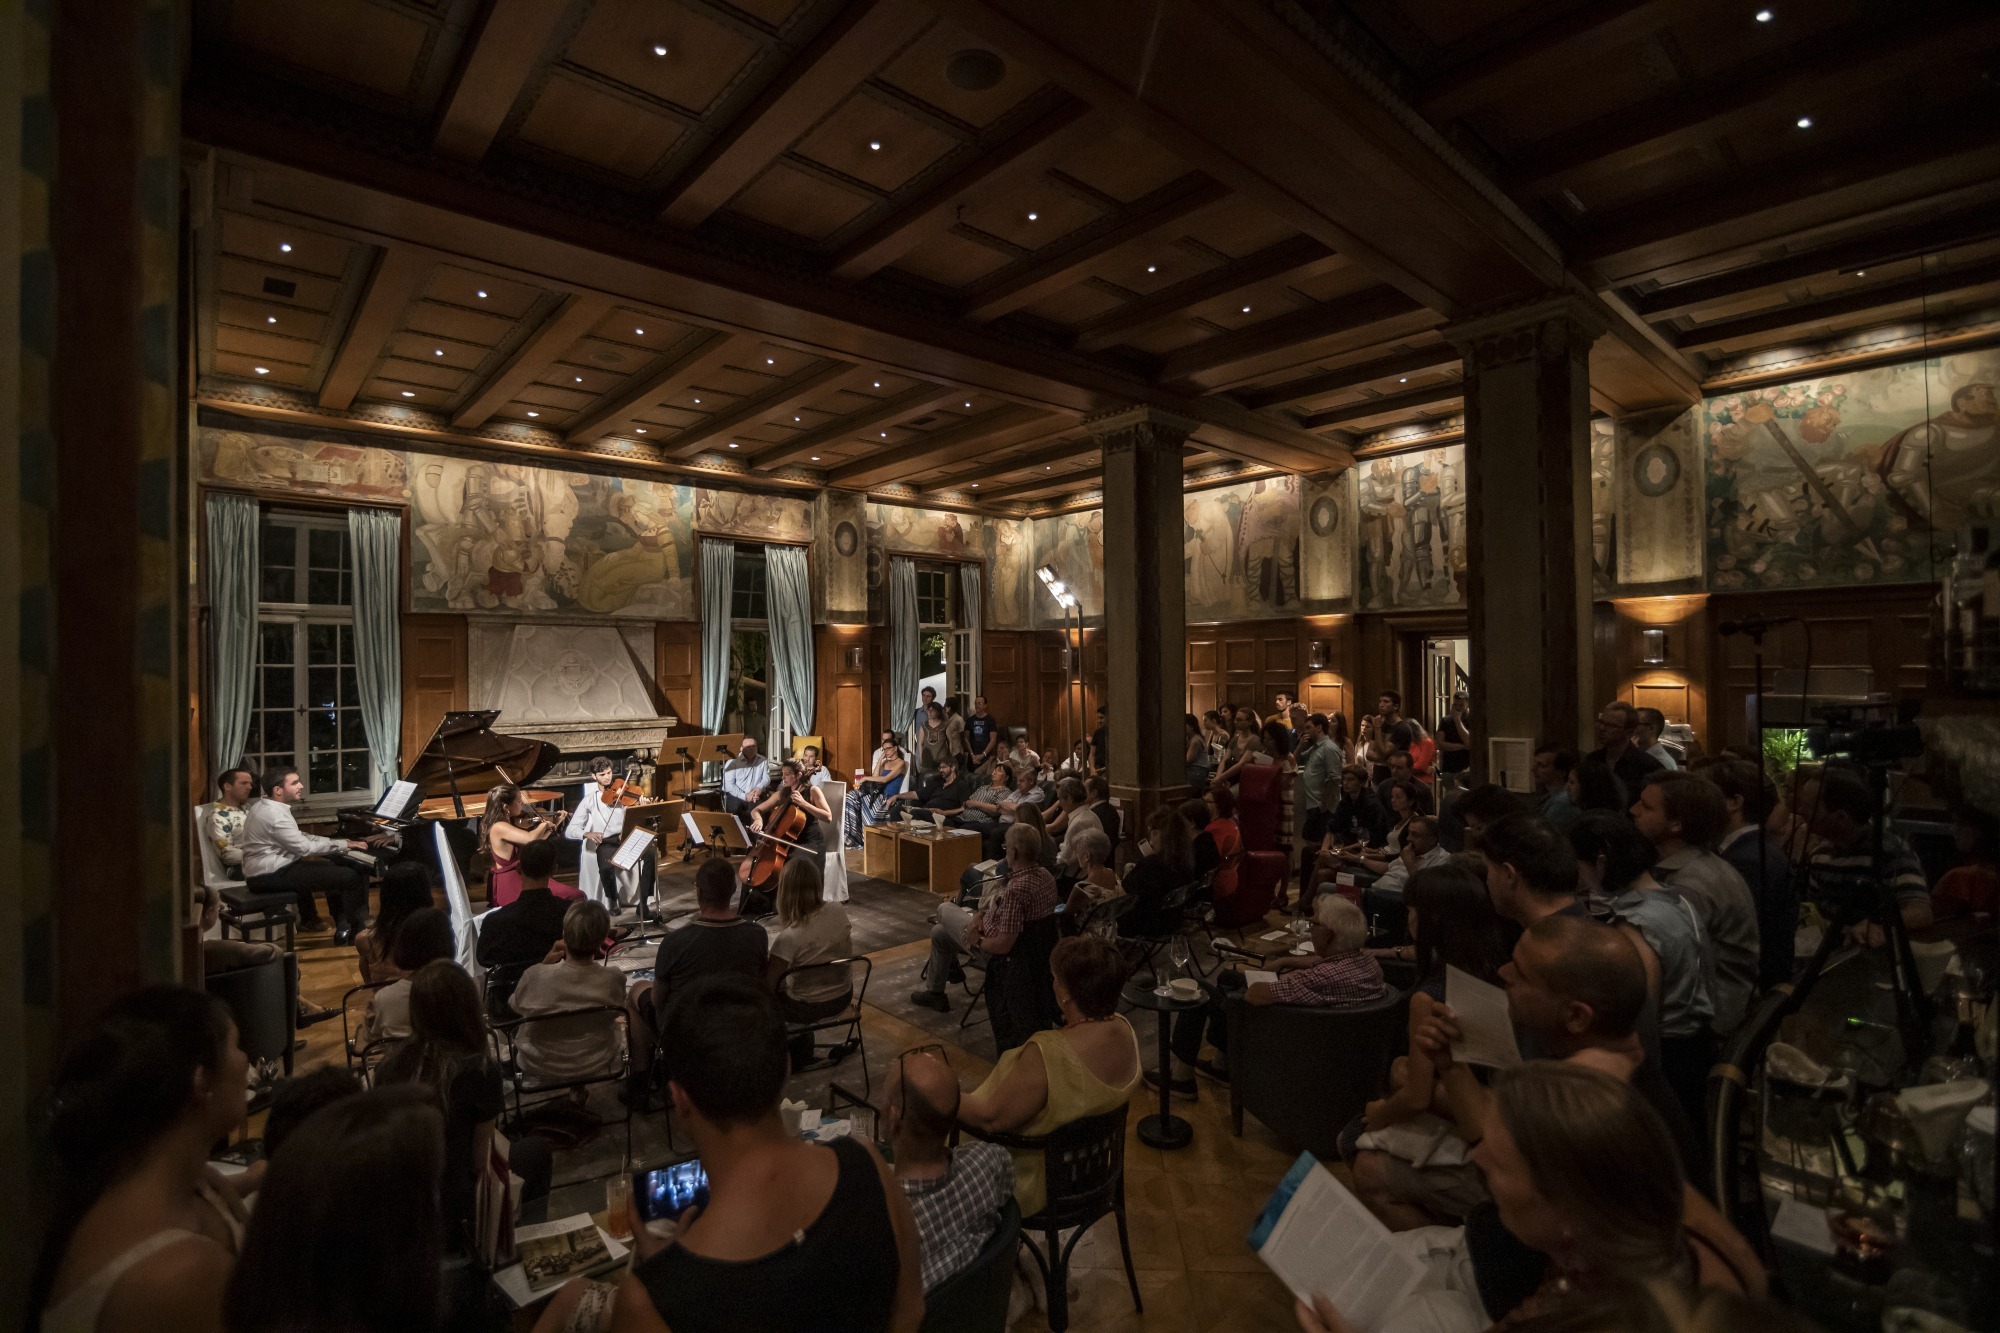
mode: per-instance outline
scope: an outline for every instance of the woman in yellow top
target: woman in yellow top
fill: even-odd
[[[1064,1021],[1061,1029],[1038,1032],[1024,1045],[1005,1052],[987,1079],[961,1102],[959,1121],[976,1130],[1043,1137],[1066,1123],[1124,1106],[1140,1084],[1141,1070],[1136,1033],[1115,1009],[1128,971],[1116,945],[1093,935],[1062,940],[1051,955],[1054,991]],[[1015,1196],[1023,1216],[1034,1216],[1045,1204],[1043,1154],[1015,1152]]]

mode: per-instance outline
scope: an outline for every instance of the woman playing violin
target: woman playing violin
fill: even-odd
[[[556,830],[555,822],[530,809],[518,787],[502,784],[489,791],[482,823],[482,842],[491,860],[488,882],[488,899],[492,906],[504,906],[519,896],[522,884],[517,850],[521,845],[551,836]]]

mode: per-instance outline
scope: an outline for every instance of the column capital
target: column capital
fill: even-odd
[[[1197,419],[1154,406],[1140,404],[1105,411],[1084,418],[1081,426],[1106,449],[1146,446],[1178,449],[1201,424]]]
[[[1599,303],[1579,292],[1555,292],[1528,302],[1474,316],[1443,328],[1444,337],[1460,350],[1472,372],[1548,354],[1587,354],[1592,344],[1609,330],[1609,318]]]

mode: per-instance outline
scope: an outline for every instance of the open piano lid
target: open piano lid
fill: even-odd
[[[488,789],[501,784],[527,786],[543,775],[558,759],[561,750],[545,740],[504,735],[491,730],[500,710],[467,710],[447,712],[403,778],[415,784],[427,808],[440,797],[448,804],[454,788],[464,799],[482,802]]]

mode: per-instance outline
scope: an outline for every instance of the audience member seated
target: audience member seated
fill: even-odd
[[[887,809],[891,818],[906,814],[915,816],[918,820],[942,824],[962,813],[973,790],[971,780],[962,774],[955,756],[946,755],[939,758],[934,773],[926,777],[917,790],[905,790],[890,799]]]
[[[955,822],[958,827],[974,830],[982,836],[982,856],[989,858],[997,855],[1004,824],[1009,821],[1010,807],[1021,799],[1015,788],[1013,772],[1005,761],[993,763],[987,770],[985,784],[971,792]]]
[[[249,769],[231,767],[217,777],[217,797],[208,816],[208,835],[223,865],[237,877],[242,878],[243,849],[241,840],[247,817],[247,805],[257,795],[257,781]]]
[[[523,846],[519,853],[520,891],[513,901],[486,914],[480,924],[475,958],[483,967],[527,967],[544,960],[564,937],[564,923],[568,905],[551,891],[549,881],[555,867],[557,850],[553,841],[545,840]]]
[[[1438,841],[1453,853],[1470,850],[1477,851],[1486,828],[1504,818],[1525,808],[1520,798],[1496,784],[1484,782],[1463,792],[1447,803],[1439,817]]]
[[[1092,771],[1088,738],[1076,740],[1070,753],[1056,768],[1057,775],[1062,776],[1074,775],[1080,778]]]
[[[1341,769],[1338,798],[1322,818],[1324,832],[1317,852],[1320,868],[1333,865],[1337,851],[1343,848],[1380,846],[1385,841],[1389,826],[1388,814],[1369,778],[1367,768],[1353,763]]]
[[[1391,794],[1397,783],[1417,780],[1417,775],[1413,757],[1405,746],[1391,749],[1387,761],[1388,776],[1377,782],[1375,790],[1377,798],[1384,811],[1388,823],[1393,827],[1395,820],[1392,813]]]
[[[1653,867],[1654,877],[1691,904],[1700,922],[1711,969],[1715,1014],[1711,1024],[1720,1039],[1733,1033],[1759,994],[1760,947],[1757,908],[1749,889],[1735,869],[1713,850],[1726,827],[1727,815],[1720,789],[1700,776],[1668,770],[1648,776],[1631,811],[1636,828],[1653,846],[1658,857]]]
[[[601,904],[587,899],[570,903],[563,917],[560,952],[525,971],[509,998],[512,1010],[527,1022],[517,1027],[515,1046],[521,1071],[530,1079],[553,1083],[585,1079],[616,1071],[624,1064],[624,1042],[613,1014],[581,1014],[554,1020],[546,1016],[593,1008],[622,1008],[627,1000],[625,974],[601,961],[610,927],[610,912]]]
[[[1379,851],[1371,849],[1338,851],[1335,855],[1335,865],[1340,868],[1361,870],[1380,877],[1400,858],[1411,820],[1431,815],[1431,800],[1429,791],[1414,779],[1401,779],[1390,784],[1388,803],[1391,826]],[[1430,837],[1435,846],[1435,823]]]
[[[376,1071],[377,1087],[413,1083],[430,1089],[444,1110],[444,1154],[440,1190],[447,1254],[480,1254],[476,1204],[480,1177],[495,1171],[495,1129],[504,1105],[502,1070],[490,1053],[479,991],[464,971],[451,962],[441,960],[423,966],[410,981],[411,1036],[395,1048]],[[525,1202],[544,1198],[550,1186],[552,1155],[545,1139],[525,1134],[509,1143],[504,1168],[523,1181],[520,1198]]]
[[[1581,812],[1571,797],[1570,776],[1577,766],[1578,756],[1574,750],[1551,745],[1542,745],[1535,752],[1532,769],[1535,790],[1530,799],[1535,803],[1536,811],[1559,832],[1566,833]]]
[[[1314,897],[1311,955],[1280,957],[1269,968],[1279,974],[1275,981],[1249,984],[1243,998],[1252,1005],[1286,1004],[1333,1008],[1368,1004],[1387,995],[1387,984],[1377,959],[1366,951],[1367,925],[1358,906],[1337,894],[1323,893]],[[1171,1094],[1192,1098],[1197,1095],[1195,1070],[1228,1081],[1227,1028],[1223,1002],[1218,996],[1200,1008],[1176,1013],[1171,1036],[1172,1066],[1167,1075]],[[1144,1076],[1148,1085],[1158,1089],[1162,1072],[1149,1069]],[[1205,1039],[1217,1052],[1212,1060],[1199,1057]]]
[[[677,990],[663,1017],[662,1041],[674,1121],[689,1135],[709,1178],[709,1199],[659,1237],[633,1211],[633,1263],[618,1283],[614,1321],[619,1333],[700,1333],[704,1330],[755,1329],[772,1333],[914,1333],[922,1318],[923,1288],[919,1237],[903,1192],[870,1143],[850,1136],[820,1146],[787,1131],[778,1110],[787,1075],[786,1030],[767,989],[747,979],[709,975]]]
[[[228,1009],[218,999],[180,988],[150,987],[117,999],[70,1044],[56,1067],[50,1090],[47,1146],[61,1176],[47,1198],[54,1206],[26,1308],[38,1312],[41,1333],[155,1333],[163,1328],[198,1333],[220,1328],[223,1290],[240,1247],[244,1211],[231,1184],[205,1164],[214,1145],[240,1127],[246,1114],[248,1065]],[[24,1218],[17,1200],[14,1236]]]
[[[1953,812],[1953,830],[1957,864],[1940,877],[1931,895],[1934,916],[1941,921],[1980,915],[1991,917],[2000,903],[2000,819],[1967,807]]]
[[[1195,796],[1183,801],[1177,808],[1193,833],[1192,846],[1195,876],[1199,879],[1212,875],[1223,863],[1215,835],[1208,832],[1208,826],[1215,818],[1213,809],[1203,796]]]
[[[1177,810],[1161,808],[1148,821],[1147,853],[1127,870],[1123,883],[1124,891],[1137,899],[1137,905],[1120,920],[1121,934],[1151,936],[1171,934],[1180,928],[1178,913],[1167,909],[1169,896],[1194,884],[1193,831]]]
[[[1011,772],[1012,790],[1001,799],[1001,832],[1016,819],[1021,808],[1030,807],[1039,815],[1049,796],[1038,777],[1038,771],[1031,762],[1010,758],[1007,769]]]
[[[1090,812],[1095,815],[1108,842],[1115,848],[1120,843],[1123,828],[1120,809],[1112,802],[1108,780],[1099,772],[1087,778],[1085,782]]]
[[[1369,950],[1377,958],[1413,962],[1418,990],[1439,1002],[1445,997],[1445,967],[1451,966],[1488,983],[1496,983],[1509,952],[1510,925],[1496,912],[1484,880],[1459,865],[1449,863],[1416,871],[1403,896],[1404,925],[1410,942],[1393,947]]]
[[[1077,849],[1080,873],[1066,899],[1065,913],[1071,928],[1092,907],[1124,894],[1124,889],[1111,866],[1111,843],[1103,832],[1085,832],[1080,838]]]
[[[1579,872],[1576,854],[1568,838],[1559,834],[1545,821],[1531,814],[1517,814],[1497,822],[1483,836],[1487,888],[1496,912],[1523,929],[1545,916],[1563,914],[1588,918],[1588,912],[1578,897]]]
[[[1451,853],[1438,844],[1437,821],[1429,815],[1418,815],[1407,821],[1401,849],[1380,876],[1364,890],[1363,899],[1370,913],[1392,915],[1401,907],[1406,887],[1412,875],[1421,870],[1442,866],[1450,861]]]
[[[862,844],[862,829],[890,818],[890,803],[903,789],[907,780],[907,761],[894,731],[886,728],[879,734],[881,743],[874,755],[869,775],[857,781],[845,798],[845,846],[859,848]]]
[[[372,923],[357,934],[355,942],[361,979],[366,984],[393,980],[403,974],[394,965],[392,957],[394,939],[403,922],[416,912],[433,906],[433,888],[428,867],[422,862],[405,860],[391,863],[382,873],[378,910]]]
[[[961,1101],[959,1122],[973,1130],[1041,1137],[1079,1118],[1111,1111],[1128,1102],[1139,1085],[1141,1065],[1136,1034],[1117,1008],[1128,967],[1115,944],[1086,934],[1061,941],[1051,958],[1054,994],[1063,1019],[1061,1028],[1037,1032],[1023,1045],[1004,1052],[988,1077]],[[1023,1216],[1033,1216],[1046,1203],[1043,1154],[1039,1151],[1014,1152],[1014,1192]]]
[[[1212,844],[1215,858],[1210,893],[1211,900],[1219,903],[1232,898],[1239,890],[1243,845],[1242,830],[1236,818],[1236,801],[1234,793],[1225,787],[1212,787],[1201,802],[1207,814],[1205,823],[1196,823],[1192,817],[1184,813],[1191,829],[1198,829]],[[1210,873],[1202,868],[1198,843],[1194,848],[1196,875]],[[1184,812],[1192,807],[1192,801]]]
[[[1101,823],[1087,805],[1087,790],[1082,779],[1073,776],[1064,778],[1056,787],[1059,806],[1061,843],[1057,858],[1057,875],[1065,880],[1073,879],[1077,872],[1076,848],[1078,835],[1087,830],[1103,831]]]
[[[962,1097],[956,1077],[941,1056],[942,1048],[920,1048],[900,1055],[891,1069],[883,1095],[880,1127],[893,1149],[894,1174],[910,1206],[920,1245],[923,1289],[928,1293],[970,1264],[993,1235],[1004,1207],[1014,1192],[1014,1164],[1005,1148],[969,1137],[952,1147]]]
[[[448,915],[440,909],[425,907],[411,913],[397,930],[389,958],[395,979],[374,991],[353,1040],[357,1050],[375,1042],[400,1040],[411,1035],[410,1006],[411,977],[433,961],[456,959],[456,941]]]
[[[753,736],[745,735],[741,741],[737,755],[724,763],[721,775],[722,805],[725,812],[747,821],[753,807],[763,798],[770,783],[769,763],[760,755],[758,740]]]
[[[1034,829],[1040,844],[1039,863],[1052,874],[1056,872],[1060,851],[1060,841],[1046,829],[1046,818],[1041,805],[1024,800],[1017,805],[1015,811],[1015,823]],[[1005,832],[1003,834],[1001,866],[1004,867]]]
[[[963,976],[959,959],[973,950],[991,956],[1006,956],[1028,925],[1052,915],[1059,899],[1056,879],[1040,864],[1040,836],[1026,822],[1017,822],[1005,837],[1007,877],[985,906],[970,910],[950,901],[939,904],[937,925],[933,928],[926,989],[911,992],[910,1002],[940,1012],[949,1012],[950,1002],[943,988]],[[1081,786],[1072,779],[1064,786]]]
[[[1754,1253],[1724,1220],[1687,1191],[1670,1135],[1635,1089],[1611,1075],[1578,1064],[1537,1061],[1497,1074],[1486,1129],[1473,1154],[1494,1200],[1496,1221],[1520,1243],[1510,1272],[1495,1272],[1483,1264],[1473,1228],[1424,1227],[1397,1234],[1397,1243],[1423,1264],[1425,1277],[1378,1325],[1389,1333],[1471,1333],[1497,1325],[1591,1329],[1629,1327],[1603,1316],[1604,1304],[1634,1281],[1657,1281],[1677,1287],[1715,1286],[1761,1296],[1765,1282]],[[1304,1333],[1347,1333],[1350,1327],[1323,1295],[1297,1307]]]
[[[1719,758],[1696,765],[1696,772],[1716,785],[1722,794],[1727,824],[1718,847],[1719,853],[1741,874],[1756,904],[1759,945],[1758,985],[1763,991],[1789,980],[1793,972],[1798,913],[1798,902],[1793,867],[1780,839],[1764,826],[1776,805],[1776,788],[1753,762],[1736,758]]]
[[[660,1030],[660,1021],[676,990],[691,984],[696,978],[714,973],[746,976],[761,982],[766,974],[769,941],[763,926],[739,916],[734,905],[736,876],[727,860],[715,859],[702,862],[695,874],[696,915],[664,936],[655,955],[654,980],[633,985],[626,1000],[631,1019],[633,1076],[628,1094],[640,1105],[646,1100],[654,1045],[653,1035]]]
[[[1657,962],[1661,1069],[1694,1124],[1702,1121],[1705,1104],[1705,1080],[1716,1053],[1712,966],[1696,910],[1682,896],[1662,886],[1651,872],[1657,853],[1630,821],[1603,811],[1584,814],[1570,834],[1581,880],[1592,897],[1603,901],[1615,920],[1634,927]]]
[[[776,910],[781,929],[771,941],[765,972],[769,984],[778,989],[786,970],[848,958],[854,954],[849,916],[842,904],[824,902],[821,869],[816,859],[790,857],[778,876]],[[807,1023],[844,1010],[853,990],[848,976],[814,975],[789,982],[777,993],[781,1015],[789,1022]],[[813,1040],[809,1032],[795,1039],[793,1069],[801,1068],[813,1059]]]
[[[322,1108],[364,1092],[361,1082],[343,1066],[329,1065],[280,1082],[272,1091],[265,1118],[261,1147],[264,1161],[237,1178],[239,1191],[246,1189],[245,1183],[254,1177],[261,1183],[261,1172],[302,1125]]]
[[[1873,820],[1881,807],[1866,778],[1853,770],[1828,766],[1817,776],[1800,783],[1795,809],[1810,823],[1811,833],[1821,841],[1808,860],[1808,895],[1831,920],[1850,919],[1849,936],[1853,942],[1872,947],[1885,941],[1878,904],[1883,887],[1894,897],[1904,926],[1917,930],[1932,923],[1931,899],[1920,859],[1893,826],[1883,829],[1881,870],[1878,877],[1874,861]]]
[[[1005,750],[1005,756],[1010,765],[1017,773],[1024,768],[1038,776],[1043,765],[1041,757],[1032,747],[1026,728],[1016,726],[1011,746]]]
[[[231,1333],[417,1333],[437,1327],[441,1297],[441,1261],[445,1234],[437,1184],[445,1162],[445,1124],[434,1099],[423,1089],[398,1087],[345,1097],[316,1112],[274,1157],[245,1236],[241,1258],[223,1296],[224,1327]]]

